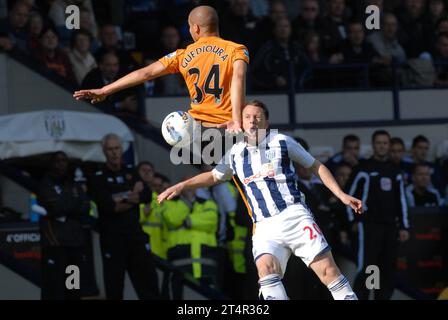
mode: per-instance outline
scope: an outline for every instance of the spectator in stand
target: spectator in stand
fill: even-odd
[[[348,24],[348,38],[344,42],[341,48],[341,53],[342,62],[349,64],[371,64],[374,58],[375,52],[370,43],[365,41],[365,34],[363,24],[360,22],[352,22]],[[363,84],[365,85],[369,82],[367,68],[359,68],[346,69],[339,71],[338,69],[339,78],[345,86],[352,87],[358,87]]]
[[[433,162],[427,161],[430,146],[430,142],[426,137],[422,135],[418,135],[413,139],[411,151],[411,155],[403,158],[404,164],[404,170],[408,176],[408,177],[412,177],[414,170],[415,164],[424,164],[430,167],[430,171],[431,179],[432,186],[440,190],[443,190],[443,185],[442,178],[440,175],[440,171],[437,165]]]
[[[38,12],[39,10],[38,5],[37,5],[35,0],[18,0],[15,2],[20,2],[27,6],[28,10],[31,12]]]
[[[8,18],[0,22],[0,32],[8,33],[12,37],[12,41],[18,49],[25,52],[29,51],[28,45],[29,41],[29,33],[26,27],[28,23],[29,19],[29,9],[27,5],[20,1],[15,3],[10,12]]]
[[[297,42],[291,39],[291,26],[289,21],[285,18],[277,22],[274,31],[274,38],[265,44],[258,52],[253,65],[253,84],[255,89],[274,90],[287,90],[290,83],[291,79],[296,79],[295,87],[298,87],[300,84],[299,80],[301,76],[309,67],[309,62],[302,46]]]
[[[293,35],[295,39],[301,43],[304,43],[307,35],[312,31],[318,33],[321,26],[322,22],[321,18],[319,18],[320,10],[319,0],[304,0],[300,3],[301,5],[301,9],[299,15],[292,23]]]
[[[77,83],[81,85],[84,78],[89,72],[97,67],[96,60],[90,52],[91,43],[92,37],[88,31],[82,29],[74,31],[72,38],[71,49],[68,55],[70,59],[76,79]]]
[[[436,65],[437,75],[433,85],[438,86],[448,86],[448,33],[442,33],[437,36],[436,52],[433,59]]]
[[[395,16],[389,12],[383,15],[381,23],[381,30],[373,33],[368,36],[367,41],[371,43],[375,51],[380,56],[374,60],[379,67],[375,79],[376,84],[381,85],[391,85],[393,77],[392,73],[393,71],[391,67],[396,64],[400,64],[405,63],[407,58],[406,53],[397,38],[398,22]]]
[[[0,52],[13,52],[13,50],[17,50],[14,46],[13,42],[10,35],[11,34],[0,32]]]
[[[448,16],[444,16],[446,17],[440,19],[437,24],[436,30],[436,34],[448,33]]]
[[[347,40],[343,44],[341,52],[343,57],[343,61],[350,64],[363,63],[368,64],[372,62],[374,57],[375,53],[370,43],[365,42],[365,34],[363,24],[359,21],[348,23],[348,36]]]
[[[158,93],[165,95],[188,95],[188,91],[183,78],[179,72],[175,74],[169,74],[155,80],[157,84]],[[168,54],[176,51],[180,46],[180,42],[181,40],[179,32],[174,26],[166,26],[162,31],[160,41],[161,44],[159,48],[160,50],[157,56],[164,56]]]
[[[274,31],[276,22],[282,19],[287,18],[287,14],[286,7],[283,1],[279,0],[275,0],[270,2],[269,7],[269,15],[265,17],[257,23],[257,29],[259,32],[259,41],[261,45],[268,41],[274,37]]]
[[[300,4],[302,0],[283,0],[283,1],[285,4],[287,9],[288,15],[289,20],[292,21],[296,19],[299,14],[300,8],[301,8]]]
[[[439,192],[439,191],[431,186],[431,174],[430,176],[431,168],[426,164],[416,164],[414,167],[412,177],[412,184],[406,188],[406,194],[409,207],[440,207],[444,205],[444,201]]]
[[[256,19],[253,15],[250,8],[250,0],[230,0],[230,7],[225,11],[220,19],[221,24],[220,29],[222,37],[231,41],[245,45],[248,48],[249,52],[254,52],[257,47],[257,38],[258,32],[256,29]]]
[[[389,153],[389,157],[392,162],[393,163],[401,168],[403,165],[403,158],[405,154],[405,150],[406,151],[404,142],[401,138],[397,137],[391,138],[391,142],[390,140],[391,145]]]
[[[91,16],[92,25],[92,29],[88,29],[93,32],[97,31],[96,30],[96,21],[93,13],[93,9],[91,0],[54,0],[51,5],[48,13],[48,17],[52,20],[57,30],[61,37],[61,45],[65,47],[69,47],[72,34],[74,30],[66,28],[66,17],[67,19],[66,10],[67,6],[74,5],[84,8],[88,10]]]
[[[128,51],[124,50],[121,45],[119,39],[117,31],[117,26],[109,24],[104,24],[106,25],[101,26],[99,32],[99,39],[101,44],[95,54],[96,61],[99,61],[101,56],[108,52],[113,51],[119,59],[120,73],[127,73],[133,70],[137,67],[137,64]]]
[[[89,31],[94,39],[96,39],[98,32],[98,30],[94,14],[92,12],[88,7],[82,6],[80,8],[80,29],[84,29]]]
[[[325,49],[331,54],[339,50],[343,42],[347,37],[347,32],[346,27],[348,19],[345,0],[329,0],[329,11],[327,17],[324,18],[322,22],[322,27],[320,31],[322,38],[322,42]]]
[[[140,97],[144,90],[142,86],[138,86],[136,87],[130,88],[116,94],[102,102],[98,103],[98,107],[104,112],[119,115],[138,115],[142,104]],[[89,72],[84,79],[82,84],[82,88],[101,87],[110,83],[118,79],[119,71],[119,62],[118,57],[113,51],[105,54],[103,56],[99,61],[99,67]]]
[[[30,16],[29,23],[29,42],[28,46],[31,51],[38,49],[39,43],[39,36],[44,28],[44,24],[42,16],[38,13],[36,12],[32,12]]]
[[[306,53],[309,60],[312,65],[315,65],[327,63],[328,60],[321,45],[320,37],[318,33],[313,31],[311,31],[306,34],[304,42],[305,46]]]
[[[39,48],[34,51],[34,56],[36,60],[48,69],[52,71],[74,84],[76,82],[75,78],[70,61],[66,53],[59,48],[59,38],[56,30],[50,27],[48,27],[43,29],[39,37]]]
[[[329,169],[330,171],[334,172],[336,166],[342,163],[346,163],[352,168],[358,165],[359,160],[361,159],[360,152],[360,147],[361,143],[359,137],[350,133],[343,138],[342,151],[336,154],[329,159],[325,164]]]
[[[422,52],[427,51],[428,44],[424,36],[424,8],[425,10],[424,0],[404,0],[404,10],[397,11],[398,22],[401,27],[400,30],[401,42],[406,53],[409,58],[417,58]]]
[[[446,8],[444,0],[429,0],[428,8],[428,12],[424,17],[424,37],[426,40],[428,45],[428,49],[433,50],[434,45],[436,42],[437,33],[436,33],[438,21],[443,18],[446,14]]]
[[[267,16],[268,15],[269,7],[271,1],[269,0],[250,0],[250,4],[254,15],[257,19],[261,19]]]

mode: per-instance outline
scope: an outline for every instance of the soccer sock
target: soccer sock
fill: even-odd
[[[341,274],[341,275],[329,284],[328,287],[335,301],[336,300],[358,300],[356,295],[353,291],[349,283],[349,282],[345,276]]]
[[[264,277],[259,280],[260,288],[261,292],[263,296],[264,300],[289,300],[284,287],[279,275],[275,274],[271,274]]]

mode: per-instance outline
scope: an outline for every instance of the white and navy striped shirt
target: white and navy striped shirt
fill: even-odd
[[[243,186],[243,190],[252,213],[252,218],[255,223],[279,213],[286,209],[290,205],[302,203],[302,195],[297,186],[297,176],[293,162],[297,162],[306,168],[310,168],[315,160],[306,150],[291,137],[281,134],[271,132],[262,143],[257,146],[250,146],[243,142],[235,143],[212,172],[217,179],[223,181],[231,179],[232,175],[237,175]]]

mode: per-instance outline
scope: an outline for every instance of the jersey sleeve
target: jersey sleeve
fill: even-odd
[[[212,171],[213,176],[218,180],[222,181],[226,181],[231,179],[234,174],[235,174],[232,166],[231,165],[231,148],[220,161]]]
[[[309,153],[297,142],[292,138],[287,136],[284,136],[286,141],[286,145],[288,150],[288,154],[291,160],[298,163],[304,167],[306,168],[310,168],[313,164],[315,162],[315,158]]]
[[[168,73],[178,73],[179,71],[180,57],[182,54],[184,50],[183,49],[179,49],[175,51],[166,55],[158,60],[160,62],[167,68]]]
[[[233,57],[233,59],[232,63],[233,63],[238,60],[242,60],[249,64],[250,60],[249,53],[248,49],[243,45],[239,45],[237,46],[236,46]]]

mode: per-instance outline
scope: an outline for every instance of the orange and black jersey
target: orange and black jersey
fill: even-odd
[[[185,49],[180,49],[167,55],[159,60],[167,69],[168,73],[181,73],[185,80],[188,88],[191,99],[191,109],[189,112],[196,120],[217,123],[222,123],[232,119],[232,110],[230,93],[233,71],[233,65],[235,61],[242,60],[249,64],[249,53],[245,46],[213,36],[202,38],[190,45]]]

